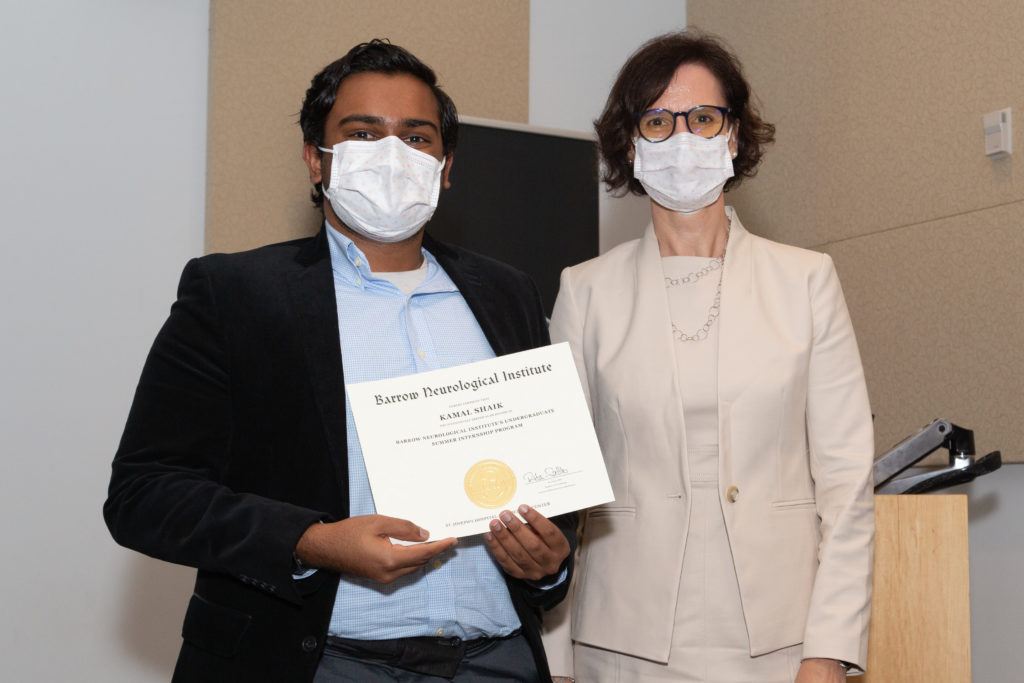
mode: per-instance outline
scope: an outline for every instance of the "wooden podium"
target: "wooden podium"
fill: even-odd
[[[971,683],[971,652],[967,500],[965,495],[877,495],[876,501],[876,532],[872,613],[867,671],[865,677],[852,677],[848,680],[866,683]]]

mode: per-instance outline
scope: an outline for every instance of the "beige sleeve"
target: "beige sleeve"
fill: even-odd
[[[574,677],[573,648],[570,634],[576,579],[581,574],[580,555],[578,547],[573,581],[566,598],[552,610],[544,614],[542,636],[552,676]],[[551,343],[569,342],[576,364],[585,396],[592,413],[592,405],[582,346],[583,319],[576,305],[571,280],[571,269],[567,268],[561,273],[560,286],[553,310],[550,328]],[[579,530],[579,547],[583,542],[583,532],[582,523],[585,513],[581,515],[581,526]]]
[[[821,657],[846,661],[862,669],[866,663],[871,593],[874,528],[874,503],[872,473],[874,452],[873,426],[863,370],[852,325],[839,280],[830,257],[823,254],[821,263],[810,284],[814,334],[808,374],[807,423],[811,472],[814,481],[817,510],[821,520],[821,538],[818,553],[819,563],[809,609],[803,649],[803,658]]]
[[[552,676],[574,677],[573,647],[570,634],[572,605],[574,594],[574,585],[571,585],[566,598],[554,608],[543,615],[542,638],[550,671]],[[573,581],[575,584],[575,573]]]

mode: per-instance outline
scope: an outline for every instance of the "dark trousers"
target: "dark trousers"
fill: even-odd
[[[428,641],[436,639],[403,639],[392,641],[373,641],[372,646],[349,640],[329,638],[313,683],[443,683],[447,681],[468,681],[483,683],[540,683],[540,678],[535,665],[532,652],[525,638],[520,633],[506,638],[484,639],[461,644],[460,651],[461,657],[456,657],[448,671],[438,671],[438,667],[445,668],[443,660],[432,666],[431,651],[437,647],[428,643],[425,649],[417,641]],[[441,651],[436,659],[445,660],[449,654]],[[437,673],[426,673],[422,670],[433,670]]]

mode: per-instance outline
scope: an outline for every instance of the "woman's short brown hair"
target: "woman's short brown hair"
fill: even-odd
[[[726,191],[738,185],[744,177],[754,177],[766,146],[774,140],[775,126],[764,121],[752,99],[749,85],[742,73],[740,62],[719,39],[693,29],[683,32],[673,32],[655,38],[642,45],[627,61],[619,73],[600,117],[595,121],[599,150],[605,166],[602,178],[610,190],[624,188],[636,195],[646,194],[641,184],[633,175],[631,156],[637,123],[641,114],[664,92],[679,67],[685,64],[699,64],[711,71],[720,84],[732,120],[739,124],[737,155],[733,162],[735,175],[725,183]]]

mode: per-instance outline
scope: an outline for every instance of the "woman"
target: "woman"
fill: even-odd
[[[665,35],[642,46],[623,67],[596,126],[608,187],[651,197],[652,222],[643,237],[563,272],[551,328],[552,339],[570,343],[590,403],[616,499],[587,513],[572,615],[575,673],[579,681],[683,681],[751,683],[836,683],[865,665],[872,562],[873,516],[872,480],[873,430],[860,357],[839,282],[829,256],[771,242],[748,233],[721,194],[754,173],[775,128],[760,119],[736,58],[713,38],[690,32]]]

